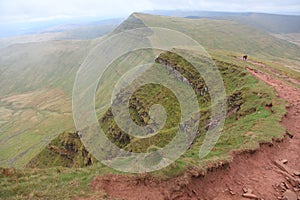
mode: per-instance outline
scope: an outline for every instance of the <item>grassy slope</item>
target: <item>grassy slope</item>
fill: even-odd
[[[45,148],[26,165],[27,168],[49,168],[55,166],[72,167],[76,167],[78,168],[91,165],[95,163],[96,161],[83,145],[78,134],[71,132],[64,132],[57,137]]]
[[[227,119],[225,128],[221,138],[215,148],[209,155],[206,160],[197,160],[197,153],[202,141],[202,136],[198,137],[193,146],[186,154],[173,165],[155,174],[171,176],[175,174],[181,173],[184,168],[191,165],[196,166],[201,170],[210,162],[230,159],[228,152],[233,149],[248,149],[257,148],[259,142],[269,141],[271,137],[281,138],[284,130],[277,122],[274,126],[274,121],[279,121],[281,116],[285,111],[283,102],[276,98],[275,91],[263,83],[246,74],[244,69],[245,63],[237,59],[233,59],[230,55],[239,55],[238,51],[244,46],[239,44],[246,36],[238,33],[238,30],[229,30],[240,26],[231,22],[224,22],[216,21],[214,25],[210,25],[208,20],[201,21],[182,19],[176,19],[166,18],[166,20],[160,20],[156,21],[162,26],[169,25],[175,29],[178,22],[178,29],[188,32],[189,31],[211,49],[211,53],[217,61],[219,67],[224,68],[223,73],[227,94],[230,95],[238,91],[242,92],[242,96],[245,101],[240,112],[242,114],[239,120],[235,120],[236,116],[232,116]],[[87,188],[87,184],[90,179],[97,174],[112,171],[99,164],[86,169],[67,169],[59,168],[64,172],[59,174],[55,168],[44,171],[42,170],[29,170],[19,171],[9,176],[5,176],[1,178],[1,197],[7,198],[14,194],[16,198],[34,197],[42,198],[58,196],[59,197],[68,197],[82,194]],[[273,52],[278,53],[282,50],[281,44],[288,49],[291,47],[291,51],[287,50],[283,52],[294,55],[294,46],[278,40],[278,44]],[[252,42],[261,47],[264,42],[257,42],[256,37],[263,37],[268,41],[269,36],[262,33],[255,36],[255,34],[248,36],[247,40],[253,39]],[[135,25],[129,24],[124,24],[120,26],[127,27],[142,27],[141,20],[135,20]],[[135,139],[134,143],[139,151],[145,147],[144,143]],[[211,41],[204,38],[210,38],[214,34],[208,34],[208,30],[214,30],[218,28],[215,38]],[[265,104],[273,102],[273,108],[274,113],[265,108]],[[234,31],[234,34],[227,38],[222,38],[227,31]],[[146,15],[142,15],[144,21],[147,17],[147,23],[151,24],[151,16]],[[231,52],[221,50],[216,51],[212,49],[227,49],[226,44]],[[33,192],[29,193],[27,188],[36,188]],[[250,29],[245,27],[240,30],[246,32]],[[147,91],[140,91],[143,95],[148,94]],[[157,18],[153,17],[153,24]],[[291,73],[289,69],[284,71]],[[233,27],[226,29],[229,25]],[[234,44],[228,39],[232,39]],[[77,186],[71,186],[75,183]],[[224,33],[221,29],[225,29]],[[195,22],[197,26],[193,25]],[[283,70],[284,68],[278,67]]]
[[[90,41],[53,41],[51,42],[32,43],[22,44],[16,44],[0,50],[1,60],[0,58],[1,68],[1,83],[0,94],[3,95],[14,93],[20,93],[45,88],[54,88],[59,87],[69,94],[71,94],[72,88],[72,83],[74,79],[74,75],[85,57],[89,48]]]
[[[65,130],[73,130],[73,123],[71,113],[71,101],[69,97],[67,97],[63,91],[59,89],[53,89],[51,90],[42,90],[9,96],[5,98],[1,98],[1,106],[2,111],[0,119],[1,122],[0,147],[1,154],[0,159],[1,166],[13,166],[18,167],[23,166],[42,149],[59,133]]]
[[[0,106],[4,115],[10,115],[4,119],[0,119],[1,123],[1,134],[0,139],[1,149],[0,162],[1,166],[23,166],[45,146],[58,133],[67,130],[74,130],[74,127],[71,114],[71,95],[72,87],[76,72],[82,61],[89,47],[89,42],[62,41],[58,42],[33,43],[13,45],[0,50],[1,58],[0,102]]]
[[[262,30],[272,33],[279,33],[277,34],[286,33],[300,33],[300,27],[299,23],[300,17],[299,15],[291,15],[269,14],[266,13],[244,12],[239,13],[235,12],[220,12],[198,11],[169,11],[159,10],[161,11],[146,12],[152,14],[168,16],[179,17],[183,17],[192,19],[207,18],[212,19],[216,19],[231,20],[240,22],[256,28]]]
[[[142,20],[147,26],[162,27],[180,31],[190,36],[207,49],[221,49],[234,52],[237,52],[241,54],[247,54],[251,56],[255,56],[261,59],[266,60],[280,61],[285,64],[286,60],[298,62],[294,64],[300,69],[299,58],[300,48],[299,46],[277,38],[263,31],[258,30],[234,21],[215,20],[203,19],[190,19],[178,18],[140,14],[135,14],[135,16]]]
[[[98,168],[92,167],[73,169],[64,168],[60,167],[56,168],[40,169],[26,169],[14,171],[13,169],[5,175],[3,174],[0,175],[0,186],[1,184],[0,195],[1,199],[69,199],[72,197],[84,196],[88,196],[92,194],[89,187],[89,183],[96,174],[100,174],[112,172],[108,169],[104,169],[98,170],[102,166],[98,166]]]
[[[180,174],[187,167],[196,167],[201,172],[205,171],[205,167],[209,165],[212,166],[220,162],[227,162],[230,158],[229,152],[232,150],[253,149],[258,148],[258,142],[266,142],[273,138],[282,138],[285,129],[279,125],[280,117],[285,111],[284,107],[285,103],[276,97],[275,91],[265,84],[248,75],[244,69],[244,62],[236,60],[228,63],[232,58],[222,55],[222,57],[214,57],[224,79],[228,96],[241,92],[242,102],[241,110],[227,118],[224,130],[221,137],[212,152],[203,160],[198,160],[198,153],[199,147],[202,143],[203,135],[198,136],[192,147],[186,152],[184,156],[168,167],[160,171],[152,173],[163,177],[169,177]],[[1,196],[5,198],[15,194],[17,198],[27,198],[32,196],[36,198],[59,197],[85,196],[89,192],[87,184],[93,176],[104,173],[117,173],[100,164],[96,164],[92,166],[84,169],[78,169],[52,168],[46,171],[42,170],[27,169],[23,171],[11,172],[11,175],[3,175],[1,183],[2,188],[1,192]],[[149,141],[133,140],[131,146],[136,148],[139,151],[149,144]],[[136,93],[136,97],[143,99],[145,94],[149,95],[148,88],[146,87]],[[266,104],[272,103],[273,104],[272,111],[265,108]],[[164,138],[157,139],[156,142],[161,142],[165,144]],[[27,188],[36,188],[28,190]],[[170,107],[170,104],[165,105]]]
[[[236,21],[242,24],[256,28],[260,30],[265,31],[280,39],[282,39],[298,45],[299,45],[300,38],[299,33],[300,35],[300,16],[278,15],[271,14],[255,13],[248,13],[250,14],[246,14],[228,15],[212,17],[208,16],[208,18],[217,19],[229,20]]]
[[[59,41],[19,44],[0,49],[1,77],[0,82],[1,86],[0,91],[1,96],[0,107],[0,111],[3,119],[0,118],[3,133],[0,138],[3,150],[5,153],[0,156],[0,165],[5,166],[11,166],[11,164],[18,164],[15,166],[24,166],[30,157],[37,153],[38,148],[34,148],[36,141],[46,137],[47,141],[59,132],[72,130],[73,125],[70,113],[71,102],[70,96],[76,72],[88,51],[101,40],[101,38],[91,41]],[[272,37],[267,34],[236,23],[227,21],[199,19],[195,20],[179,18],[175,18],[138,14],[134,14],[125,22],[120,25],[114,32],[117,32],[128,29],[142,27],[146,25],[153,26],[160,26],[181,31],[195,38],[205,47],[212,50],[217,49],[223,49],[232,51],[236,55],[240,54],[252,49],[260,49],[270,44],[274,46],[268,51],[265,48],[263,57],[273,59],[272,55],[279,57],[284,57],[281,52],[285,52],[290,57],[295,56],[299,49],[290,44]],[[6,101],[2,98],[34,91],[40,96],[43,96],[58,104],[65,104],[68,109],[69,116],[62,116],[59,114],[64,113],[62,106],[53,113],[49,113],[45,107],[40,107],[35,103],[29,106],[15,106],[17,102],[26,101],[21,94],[17,99],[11,97],[10,101]],[[45,116],[43,122],[39,120],[25,124],[20,119],[21,113],[24,113],[23,117],[28,117],[28,112],[34,113],[36,119],[41,111]],[[59,95],[54,92],[52,96],[47,96],[47,89],[61,89],[65,94]],[[24,143],[16,142],[22,134],[25,139],[27,134],[34,139]],[[291,62],[284,62],[297,69],[296,61],[288,60]],[[18,161],[20,157],[23,157],[21,162],[13,162],[7,163],[6,160]],[[14,152],[14,145],[18,144],[19,148],[18,152]],[[21,156],[27,152],[33,152],[29,157]],[[34,101],[35,95],[31,95],[31,101]],[[108,95],[105,90],[100,95]],[[263,54],[257,54],[260,60]],[[104,82],[104,88],[109,88]],[[62,96],[58,101],[57,96]],[[14,137],[9,137],[12,135],[19,135]],[[56,125],[61,123],[61,127]]]
[[[74,131],[74,125],[72,117],[72,99],[71,99],[73,84],[78,69],[88,53],[102,38],[100,37],[94,40],[62,40],[68,38],[60,38],[57,42],[43,34],[34,36],[24,36],[14,41],[18,44],[5,45],[6,47],[0,48],[0,110],[0,149],[2,153],[0,155],[0,166],[9,167],[21,167],[25,166],[27,162],[35,156],[55,137],[60,133],[64,131]],[[105,29],[96,28],[84,34],[89,35],[97,33],[101,34],[108,30],[105,25]],[[73,33],[79,33],[68,30],[61,34],[65,37],[73,37]],[[53,33],[50,37],[55,37],[57,33]],[[34,37],[28,41],[28,37]],[[15,40],[11,38],[6,40]]]
[[[18,44],[7,47],[0,50],[1,57],[0,61],[1,65],[0,94],[0,110],[2,110],[0,119],[1,125],[1,130],[0,143],[1,145],[0,166],[14,166],[19,167],[23,166],[34,156],[52,139],[60,132],[74,129],[71,111],[71,95],[73,83],[77,71],[90,47],[90,41],[54,41],[52,42]]]
[[[200,123],[199,136],[190,150],[186,153],[184,157],[177,161],[186,166],[191,165],[195,165],[199,167],[205,167],[201,163],[228,157],[228,152],[234,149],[243,149],[247,148],[254,149],[258,147],[258,142],[262,142],[270,140],[270,138],[275,137],[281,138],[284,130],[278,123],[275,127],[268,126],[275,121],[279,122],[281,115],[285,112],[283,102],[277,99],[274,90],[268,90],[266,85],[249,76],[241,67],[244,64],[240,62],[238,66],[225,61],[218,59],[216,63],[222,75],[225,85],[228,98],[228,112],[233,109],[238,105],[242,106],[240,110],[227,118],[225,128],[221,137],[213,152],[208,156],[206,160],[197,161],[198,149],[202,142],[204,129],[206,123]],[[130,150],[146,151],[150,146],[163,146],[169,142],[168,137],[172,136],[176,131],[176,127],[171,123],[166,125],[167,129],[162,131],[162,135],[156,136],[150,139],[133,139],[129,145]],[[205,112],[208,108],[206,104],[202,101],[203,97],[197,96],[202,109],[202,122],[207,122],[209,115]],[[138,90],[136,98],[141,102],[148,102],[143,99],[151,99],[149,91],[145,90],[144,92]],[[173,58],[173,62],[178,63],[183,63],[184,69],[187,70],[186,63],[177,58]],[[264,105],[272,103],[275,105],[272,109],[274,113],[266,109]],[[162,94],[166,96],[166,92],[161,92],[153,99],[163,99]],[[175,107],[168,102],[166,109]],[[171,173],[174,171],[169,168],[164,172]],[[175,118],[176,114],[169,115]],[[171,110],[175,113],[177,111]],[[193,80],[188,81],[193,82]],[[149,107],[149,105],[144,107]]]
[[[296,33],[292,33],[282,34],[272,34],[275,36],[281,39],[283,39],[295,44],[299,45],[300,47],[300,32]]]
[[[238,15],[233,15],[213,17],[211,18],[230,20],[238,21],[239,22],[256,28],[262,30],[266,31],[270,33],[278,34],[295,33],[299,33],[300,31],[300,27],[299,23],[300,19],[300,16],[282,15],[275,14],[253,13],[248,13],[250,14]]]

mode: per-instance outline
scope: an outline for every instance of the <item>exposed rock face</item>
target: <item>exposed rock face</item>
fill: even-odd
[[[187,71],[185,71],[181,70],[181,67],[177,65],[175,65],[164,59],[160,57],[157,57],[155,61],[156,63],[160,63],[162,66],[166,68],[169,74],[173,74],[178,81],[185,83],[191,86],[192,86],[196,93],[197,94],[203,97],[203,96],[208,95],[208,89],[203,80],[197,79],[199,80],[198,83],[193,80],[190,79],[193,78],[187,75],[192,74]]]
[[[95,158],[89,153],[82,143],[80,139],[80,134],[77,132],[63,132],[58,137],[51,141],[47,148],[46,148],[39,154],[30,161],[27,165],[27,167],[35,167],[39,168],[59,166],[70,167],[82,167],[91,165],[96,162],[97,162]]]

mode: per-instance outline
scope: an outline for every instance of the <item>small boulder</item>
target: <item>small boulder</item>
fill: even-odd
[[[288,162],[288,160],[286,159],[284,159],[280,161],[284,164],[287,164]]]
[[[296,171],[293,173],[297,176],[300,176],[300,171]]]
[[[287,190],[283,195],[283,200],[297,200],[297,196],[296,193],[290,190]]]
[[[249,199],[253,199],[258,200],[259,199],[258,196],[255,195],[251,193],[246,193],[242,195],[244,197]]]

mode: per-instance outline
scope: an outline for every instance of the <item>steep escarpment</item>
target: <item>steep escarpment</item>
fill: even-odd
[[[84,146],[81,141],[78,132],[62,132],[58,137],[51,141],[49,145],[43,150],[26,165],[26,167],[31,168],[47,168],[56,166],[71,167],[83,167],[91,165],[97,161],[88,151]]]
[[[284,130],[280,125],[275,123],[272,127],[263,127],[269,124],[278,121],[283,113],[282,104],[277,99],[273,90],[268,89],[268,87],[262,83],[249,76],[244,68],[236,64],[217,58],[213,59],[223,79],[225,85],[227,96],[227,118],[224,129],[219,141],[204,162],[197,159],[197,152],[203,141],[207,129],[214,126],[215,122],[210,120],[210,95],[206,85],[200,73],[196,72],[192,65],[180,56],[171,52],[163,52],[156,60],[155,64],[164,69],[182,84],[188,84],[194,91],[197,96],[198,102],[201,108],[200,113],[201,118],[199,123],[199,127],[196,138],[192,145],[183,157],[179,159],[176,163],[182,163],[170,166],[166,171],[182,171],[186,167],[191,165],[205,168],[207,162],[213,162],[230,159],[229,155],[232,150],[243,149],[257,149],[259,142],[268,141],[274,138],[281,138]],[[176,97],[171,90],[161,85],[155,84],[148,84],[137,89],[130,98],[129,103],[129,112],[133,121],[140,126],[148,125],[150,120],[149,110],[153,104],[160,104],[165,108],[167,115],[167,119],[164,127],[154,136],[147,138],[136,138],[124,132],[115,121],[111,108],[106,111],[103,117],[99,118],[99,123],[109,140],[119,147],[131,152],[146,152],[161,148],[168,144],[173,138],[178,131],[180,120],[180,105]],[[79,136],[74,137],[70,134],[63,133],[64,136],[60,136],[49,145],[46,149],[30,162],[28,166],[36,167],[49,166],[67,166],[71,167],[80,166],[80,167],[89,165],[96,162],[81,143]],[[117,101],[124,101],[121,95]],[[272,105],[271,109],[266,105]]]

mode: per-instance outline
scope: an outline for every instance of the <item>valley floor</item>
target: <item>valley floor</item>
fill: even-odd
[[[218,200],[235,199],[280,199],[297,200],[300,196],[300,154],[300,95],[299,82],[291,79],[285,79],[271,70],[267,73],[256,69],[247,68],[248,72],[258,79],[260,79],[275,88],[279,97],[285,99],[290,105],[286,107],[288,111],[281,123],[286,127],[287,133],[284,141],[274,141],[268,144],[262,144],[260,149],[254,152],[235,153],[233,161],[229,164],[222,168],[208,172],[204,177],[198,174],[193,173],[193,170],[186,172],[184,176],[174,178],[167,181],[146,176],[139,176],[109,175],[96,177],[90,184],[91,189],[98,195],[87,198],[90,199],[115,199],[113,198],[122,199],[214,199]],[[252,61],[247,61],[265,70],[270,68],[262,64]]]

